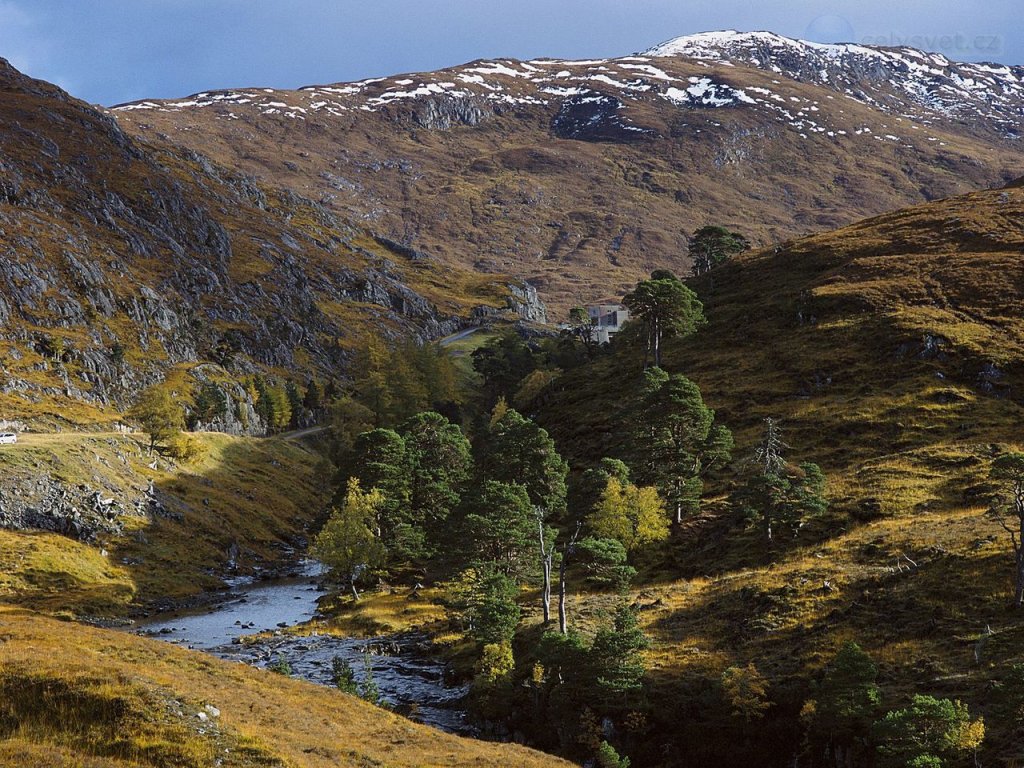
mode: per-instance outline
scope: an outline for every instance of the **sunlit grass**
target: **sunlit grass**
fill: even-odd
[[[70,625],[0,606],[0,749],[0,765],[21,768],[27,765],[66,765],[81,768],[121,768],[143,766],[158,768],[193,768],[257,766],[448,766],[452,765],[517,766],[568,765],[558,760],[514,745],[499,745],[455,737],[412,722],[337,691],[125,633],[78,626],[69,634]]]
[[[418,590],[415,594],[408,588],[365,591],[357,602],[351,595],[337,594],[321,601],[320,609],[330,619],[313,625],[317,630],[336,634],[365,636],[389,634],[422,628],[445,620],[447,616],[445,607],[440,602],[441,590],[435,588]]]

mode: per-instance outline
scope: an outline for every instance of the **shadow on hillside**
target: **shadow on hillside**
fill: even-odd
[[[917,567],[899,571],[879,566],[876,572],[846,582],[838,569],[820,565],[792,574],[792,578],[780,583],[769,570],[755,575],[720,579],[697,598],[653,622],[652,629],[662,642],[685,643],[695,638],[711,646],[702,650],[725,653],[740,664],[771,659],[772,675],[802,672],[808,662],[824,662],[838,646],[838,638],[856,640],[875,656],[886,676],[931,679],[973,669],[976,637],[989,625],[996,633],[989,648],[999,648],[999,633],[1024,627],[1024,617],[1011,607],[1012,558],[1008,553],[996,552],[967,556],[934,552],[921,559]],[[1000,654],[1018,653],[1007,644]],[[823,586],[823,574],[831,578],[830,586]]]
[[[15,598],[15,604],[28,606],[35,610],[53,613],[59,613],[73,606],[76,614],[80,616],[105,617],[121,614],[132,601],[136,593],[134,586],[127,582],[92,583],[78,574],[68,571],[47,574],[47,580],[34,585],[34,589]]]
[[[179,462],[169,471],[164,471],[164,459],[153,476],[147,523],[126,536],[116,548],[117,559],[126,565],[138,589],[138,602],[163,609],[223,587],[222,576],[252,573],[288,563],[305,548],[307,530],[326,505],[329,484],[320,475],[320,455],[299,443],[273,439],[241,439],[212,435],[201,438],[208,452],[191,463]]]

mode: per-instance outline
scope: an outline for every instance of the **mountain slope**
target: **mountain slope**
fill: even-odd
[[[659,706],[646,760],[670,753],[678,764],[790,765],[802,742],[801,708],[816,695],[811,684],[845,641],[856,640],[878,663],[885,708],[902,706],[913,692],[960,699],[986,719],[988,734],[980,759],[985,765],[1022,759],[1016,723],[999,708],[999,693],[1012,665],[1024,662],[1020,641],[1024,620],[1012,606],[1014,562],[1009,535],[988,515],[990,461],[1004,450],[1021,450],[1020,424],[1024,421],[1024,188],[1018,185],[924,204],[779,246],[739,255],[694,285],[705,305],[709,325],[665,352],[666,368],[690,376],[736,438],[733,468],[710,480],[701,510],[673,538],[670,560],[633,595],[653,640],[651,681]],[[630,423],[621,410],[641,383],[641,350],[624,349],[564,376],[543,396],[537,417],[576,464],[603,456],[624,456]],[[827,474],[831,511],[805,525],[797,538],[768,546],[727,497],[752,460],[768,416],[780,421],[788,460],[819,462]],[[727,705],[711,706],[723,669],[751,663],[766,675],[772,709],[740,740]],[[587,616],[601,605],[599,597],[587,596],[577,610]]]
[[[570,763],[515,745],[490,743],[453,736],[413,722],[338,691],[182,649],[160,641],[138,638],[123,632],[75,626],[73,648],[68,643],[67,625],[0,606],[0,629],[4,637],[0,663],[0,766],[87,766],[91,768],[209,768],[359,766],[566,766]]]
[[[959,196],[890,213],[834,231],[743,254],[693,284],[704,304],[709,325],[668,352],[668,365],[691,376],[748,449],[756,442],[763,417],[783,418],[791,445],[833,469],[850,469],[869,457],[928,447],[942,441],[973,442],[1012,441],[1024,401],[1024,325],[1020,320],[1024,275],[1019,255],[1024,247],[1024,190],[1016,186]],[[573,381],[545,409],[545,418],[556,424],[571,402],[588,403],[589,384]],[[583,417],[594,429],[578,429],[574,440],[589,432],[610,445],[625,438],[598,426],[608,412],[584,405],[566,418]],[[610,360],[607,376],[623,376],[621,366]]]
[[[217,362],[236,378],[260,370],[288,369],[291,375],[333,375],[343,368],[356,341],[367,332],[432,338],[456,330],[479,304],[502,308],[510,294],[503,278],[484,278],[440,266],[335,215],[290,191],[254,181],[184,149],[154,150],[123,134],[116,122],[50,85],[27,78],[0,60],[0,227],[5,235],[0,258],[0,407],[2,418],[78,424],[111,422],[141,386],[203,362]]]
[[[670,45],[639,56],[588,61],[477,61],[450,69],[289,91],[255,88],[201,93],[183,100],[142,101],[111,110],[126,131],[156,144],[191,147],[228,166],[296,191],[345,216],[370,222],[390,239],[435,256],[445,264],[515,274],[529,279],[559,312],[572,304],[621,293],[634,279],[658,266],[687,270],[685,234],[707,223],[729,224],[761,244],[835,226],[901,206],[1005,182],[1020,174],[1016,131],[1022,107],[1019,71],[986,71],[986,92],[964,86],[946,99],[968,92],[977,101],[1002,88],[1000,101],[969,123],[957,114],[919,106],[928,85],[923,74],[903,91],[894,86],[866,91],[865,79],[915,74],[913,51],[893,63],[888,52],[869,48],[871,68],[853,54],[830,57],[811,45],[791,41],[772,58],[751,56],[746,48],[688,48],[679,56]],[[949,65],[948,82],[982,76],[981,65]],[[823,81],[803,76],[805,70],[825,67],[830,74]],[[858,98],[845,92],[847,80],[865,92]]]

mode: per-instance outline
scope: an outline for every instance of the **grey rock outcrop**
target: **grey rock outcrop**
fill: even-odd
[[[418,100],[412,117],[417,124],[432,130],[447,130],[456,125],[476,126],[493,114],[493,110],[484,100],[474,97],[445,96]]]
[[[526,321],[543,324],[547,324],[547,310],[535,287],[526,282],[520,285],[513,284],[509,285],[510,295],[508,299],[509,308]]]
[[[150,503],[144,491],[128,498],[87,484],[77,485],[69,484],[46,473],[28,477],[6,477],[0,485],[0,528],[44,530],[62,534],[81,541],[93,542],[102,534],[118,534],[123,532],[125,515],[148,515]]]

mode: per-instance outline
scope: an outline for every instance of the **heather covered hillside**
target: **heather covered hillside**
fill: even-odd
[[[1014,541],[992,513],[1010,491],[999,467],[1020,448],[1021,397],[1020,364],[1024,198],[1018,185],[907,208],[828,233],[737,256],[691,284],[702,301],[708,325],[666,348],[664,366],[693,380],[735,439],[732,466],[707,478],[701,509],[673,534],[668,560],[658,562],[635,598],[651,638],[652,683],[661,701],[677,701],[679,706],[658,708],[663,729],[689,722],[672,742],[693,759],[724,760],[724,747],[695,747],[707,733],[733,734],[718,715],[691,708],[724,669],[752,664],[764,677],[772,707],[756,717],[758,738],[778,739],[774,751],[801,738],[819,738],[803,713],[844,642],[854,641],[874,660],[882,700],[902,703],[914,692],[962,700],[986,719],[986,759],[1018,759],[1016,720],[1004,709],[1018,686],[1020,614],[1014,607]],[[560,377],[536,402],[537,417],[569,455],[581,461],[604,455],[628,459],[636,450],[630,394],[643,388],[641,350],[624,344],[603,359]],[[792,532],[781,517],[774,540],[766,543],[762,522],[736,495],[764,455],[767,418],[776,423],[786,461],[819,463],[827,479],[828,512],[803,516]],[[735,741],[734,764],[753,758]]]
[[[284,90],[252,87],[202,93],[176,100],[143,100],[110,110],[125,131],[155,144],[187,147],[276,186],[288,187],[348,219],[365,221],[383,235],[446,265],[529,279],[562,320],[569,306],[622,293],[638,278],[659,267],[687,271],[686,235],[706,224],[727,224],[761,245],[829,229],[906,205],[1003,183],[1020,174],[1017,141],[1024,121],[1021,69],[959,63],[911,49],[814,45],[776,35],[728,33],[686,36],[633,56],[577,61],[488,59],[441,70]]]
[[[111,425],[145,386],[166,378],[176,379],[184,396],[206,383],[216,383],[234,407],[225,418],[237,430],[261,433],[242,385],[252,375],[286,376],[297,381],[335,376],[350,362],[354,345],[367,336],[435,338],[458,330],[476,308],[528,307],[528,291],[505,280],[437,266],[291,190],[239,174],[186,149],[155,149],[127,136],[115,121],[49,84],[27,78],[4,62],[0,67],[0,170],[0,224],[5,234],[0,269],[0,401],[3,419],[53,425]]]

